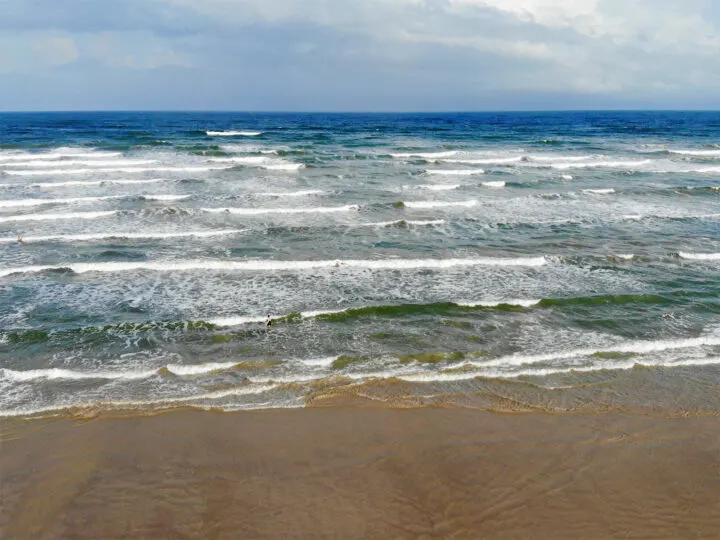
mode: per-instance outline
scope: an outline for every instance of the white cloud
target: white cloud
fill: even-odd
[[[51,65],[62,65],[74,62],[78,57],[78,51],[73,37],[44,37],[33,43],[33,50],[46,62]]]

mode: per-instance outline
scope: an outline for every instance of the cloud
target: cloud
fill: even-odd
[[[90,92],[97,84],[81,84],[103,76],[125,86],[133,108],[158,101],[159,92],[166,92],[167,107],[262,109],[332,108],[357,109],[428,108],[436,109],[589,106],[699,106],[718,105],[720,86],[720,32],[720,9],[710,0],[466,0],[105,0],[6,0],[0,3],[0,49],[0,73],[16,73],[79,86],[78,93]],[[181,81],[185,88],[168,87]]]

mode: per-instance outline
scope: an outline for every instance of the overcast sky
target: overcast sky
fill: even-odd
[[[215,110],[410,111],[526,109],[720,108],[720,0],[0,0],[0,110],[172,109]]]

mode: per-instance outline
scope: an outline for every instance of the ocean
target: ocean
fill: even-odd
[[[593,112],[406,114],[112,113],[0,113],[0,416],[71,415],[109,411],[144,412],[180,407],[226,410],[315,406],[350,403],[565,412],[615,410],[717,415],[720,403],[720,112]]]

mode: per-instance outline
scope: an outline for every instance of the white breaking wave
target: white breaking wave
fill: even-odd
[[[421,184],[417,185],[404,185],[403,188],[406,189],[426,189],[434,191],[441,191],[458,189],[461,186],[458,184]]]
[[[560,177],[564,180],[573,180],[573,176],[568,174],[564,174]]]
[[[501,370],[481,370],[473,372],[461,372],[449,373],[437,372],[433,373],[399,374],[396,378],[413,382],[445,382],[472,379],[478,377],[509,379],[524,376],[544,376],[571,372],[575,373],[580,372],[584,373],[605,370],[627,370],[632,369],[639,363],[630,359],[629,361],[606,361],[598,362],[591,366],[585,367],[570,366],[566,367],[525,369],[518,371],[509,372]],[[658,367],[696,366],[720,364],[720,357],[708,357],[667,362],[644,359],[642,365]]]
[[[437,159],[449,157],[456,155],[460,152],[457,151],[442,151],[438,152],[422,152],[400,153],[390,153],[391,156],[395,158],[409,158],[416,157],[426,159]]]
[[[6,369],[0,369],[0,378],[6,378],[18,381],[26,381],[38,379],[74,379],[78,380],[85,379],[131,380],[148,378],[158,373],[154,370],[117,372],[107,371],[85,372],[56,368],[49,368],[47,369],[41,369],[21,371]]]
[[[483,169],[473,169],[451,170],[430,169],[426,169],[425,173],[432,175],[462,176],[478,175],[486,173]]]
[[[590,356],[599,353],[610,352],[644,354],[668,350],[720,345],[720,337],[716,336],[707,336],[709,337],[690,338],[675,340],[647,341],[626,342],[595,349],[588,348],[533,355],[513,355],[482,362],[473,361],[468,363],[479,367],[492,366],[510,366],[530,364],[549,361]]]
[[[42,242],[73,242],[88,241],[110,239],[158,239],[191,237],[204,238],[209,237],[239,234],[247,231],[247,229],[225,229],[227,230],[205,231],[171,232],[166,233],[160,232],[112,232],[70,235],[27,236],[22,237],[23,243]],[[0,238],[0,243],[17,243],[17,238]]]
[[[236,396],[252,394],[262,394],[278,386],[274,384],[261,384],[225,390],[216,391],[204,394],[176,397],[166,397],[153,400],[141,401],[115,401],[81,402],[30,409],[12,410],[0,410],[0,417],[9,417],[32,416],[50,413],[56,413],[65,410],[90,407],[95,408],[99,406],[110,408],[134,408],[158,405],[165,406],[196,401],[220,399],[230,396]],[[65,370],[70,375],[84,372],[76,372]],[[83,378],[94,378],[91,376],[84,376]],[[5,374],[12,371],[7,369]]]
[[[317,269],[346,268],[354,268],[374,270],[399,269],[442,269],[466,266],[524,266],[535,267],[545,265],[548,260],[543,256],[538,257],[510,258],[494,258],[408,259],[295,261],[261,260],[230,261],[216,260],[145,262],[74,263],[57,265],[41,265],[0,269],[0,277],[18,273],[34,273],[47,271],[68,269],[76,273],[97,272],[129,272],[142,270],[164,272],[200,270],[218,271],[299,271]]]
[[[222,170],[232,168],[227,166],[177,167],[171,167],[128,167],[106,168],[65,169],[21,170],[10,171],[6,170],[4,174],[19,176],[46,176],[95,173],[108,172],[137,173],[142,173],[155,171],[162,172],[204,172],[214,170]]]
[[[443,159],[442,161],[449,163],[472,164],[501,164],[516,163],[524,160],[523,156],[515,156],[517,157],[497,158],[471,159]]]
[[[27,207],[54,204],[65,204],[82,203],[95,202],[119,198],[123,198],[123,196],[104,196],[100,197],[83,197],[60,199],[29,199],[7,200],[0,200],[0,208],[23,207]]]
[[[720,149],[716,150],[702,150],[682,149],[678,149],[672,150],[672,149],[667,152],[681,155],[685,155],[703,157],[713,157],[717,156],[720,157]]]
[[[0,200],[0,208],[27,207],[55,204],[63,204],[88,203],[115,199],[130,198],[134,196],[128,195],[117,195],[115,196],[83,197],[59,199],[29,199],[7,200]],[[140,197],[147,200],[170,201],[186,199],[191,195],[144,195]]]
[[[408,208],[426,209],[429,208],[452,207],[472,207],[477,205],[477,200],[473,199],[474,200],[460,201],[452,201],[448,202],[442,201],[411,201],[403,202],[404,206]]]
[[[123,160],[70,160],[51,162],[44,160],[18,162],[2,165],[5,167],[55,167],[59,168],[77,166],[105,167],[110,166],[136,166],[157,163],[157,160],[134,160],[127,159]]]
[[[681,171],[676,172],[694,172],[710,174],[715,174],[720,173],[720,167],[716,166],[712,167],[704,167],[692,169],[685,169]],[[673,172],[672,170],[668,172]]]
[[[676,340],[671,340],[651,342],[643,341],[622,343],[600,349],[578,349],[538,355],[514,355],[483,362],[477,361],[466,362],[465,366],[472,366],[480,369],[475,372],[404,374],[397,377],[405,380],[421,382],[463,380],[480,376],[509,378],[530,375],[541,376],[572,371],[577,372],[587,372],[608,369],[631,369],[637,364],[638,360],[618,361],[603,361],[599,360],[590,366],[561,366],[549,368],[532,368],[519,371],[488,371],[487,367],[500,367],[504,368],[565,359],[587,357],[598,353],[613,352],[641,354],[705,346],[717,346],[720,342],[719,337],[704,337]],[[666,366],[708,365],[720,363],[720,356],[693,359],[669,361],[643,360],[643,365]]]
[[[488,187],[501,188],[506,186],[506,182],[504,181],[489,181],[485,182],[481,182],[481,185]]]
[[[251,316],[233,316],[210,319],[208,319],[208,323],[218,326],[238,326],[246,324],[263,323],[269,318],[272,320],[281,319],[289,315],[287,314],[283,315],[269,315],[265,316],[259,315]],[[337,310],[322,310],[301,312],[300,315],[303,318],[313,318],[322,315],[341,313],[348,310],[346,309],[341,309]]]
[[[720,253],[692,253],[684,252],[680,251],[678,254],[681,258],[689,260],[720,260]]]
[[[207,136],[257,136],[263,133],[259,131],[236,131],[230,130],[228,131],[206,131]]]
[[[238,326],[246,324],[261,323],[267,321],[267,316],[230,316],[226,317],[208,319],[208,323],[218,326]],[[277,316],[270,316],[271,319],[280,318]]]
[[[593,194],[612,194],[616,191],[612,188],[603,188],[601,189],[584,189],[583,192]]]
[[[56,220],[71,219],[94,219],[111,216],[117,214],[117,211],[100,211],[96,212],[80,212],[70,213],[48,214],[30,214],[10,216],[4,216],[0,217],[0,222],[34,221]]]
[[[75,186],[89,186],[112,185],[129,185],[154,183],[166,181],[165,179],[149,179],[147,180],[114,180],[92,181],[79,181],[57,182],[37,183],[29,184],[30,187],[45,188],[53,188]],[[15,186],[25,185],[23,184],[12,184]]]
[[[597,158],[598,156],[589,155],[579,156],[570,156],[554,155],[550,154],[548,155],[534,155],[528,156],[532,161],[547,162],[551,162],[560,160],[566,162],[576,162],[585,161],[591,159]]]
[[[582,168],[632,168],[647,165],[652,162],[649,160],[643,160],[639,161],[605,161],[583,162],[550,163],[551,168],[563,170],[563,169]]]
[[[30,161],[45,160],[59,160],[63,158],[73,158],[80,157],[84,159],[117,157],[122,156],[122,153],[116,152],[52,152],[54,153],[36,154],[28,153],[8,155],[0,155],[0,162]]]
[[[289,163],[287,164],[272,164],[262,165],[262,169],[263,168],[267,170],[292,171],[296,171],[300,169],[305,168],[305,165],[300,163]]]
[[[286,214],[330,213],[354,211],[359,209],[359,205],[347,205],[336,207],[318,207],[296,208],[236,208],[232,207],[226,208],[202,208],[202,211],[212,213],[224,213],[240,215]]]
[[[321,190],[298,190],[300,191],[288,192],[269,192],[257,193],[253,194],[254,196],[267,197],[297,197],[315,195],[321,194],[325,193]]]
[[[631,253],[629,254],[621,254],[619,253],[614,255],[617,257],[626,260],[630,260],[634,258],[635,255]]]
[[[209,159],[208,161],[214,163],[226,163],[247,164],[252,165],[266,163],[271,160],[269,158],[262,156],[247,156],[245,157],[238,157],[216,158]]]

